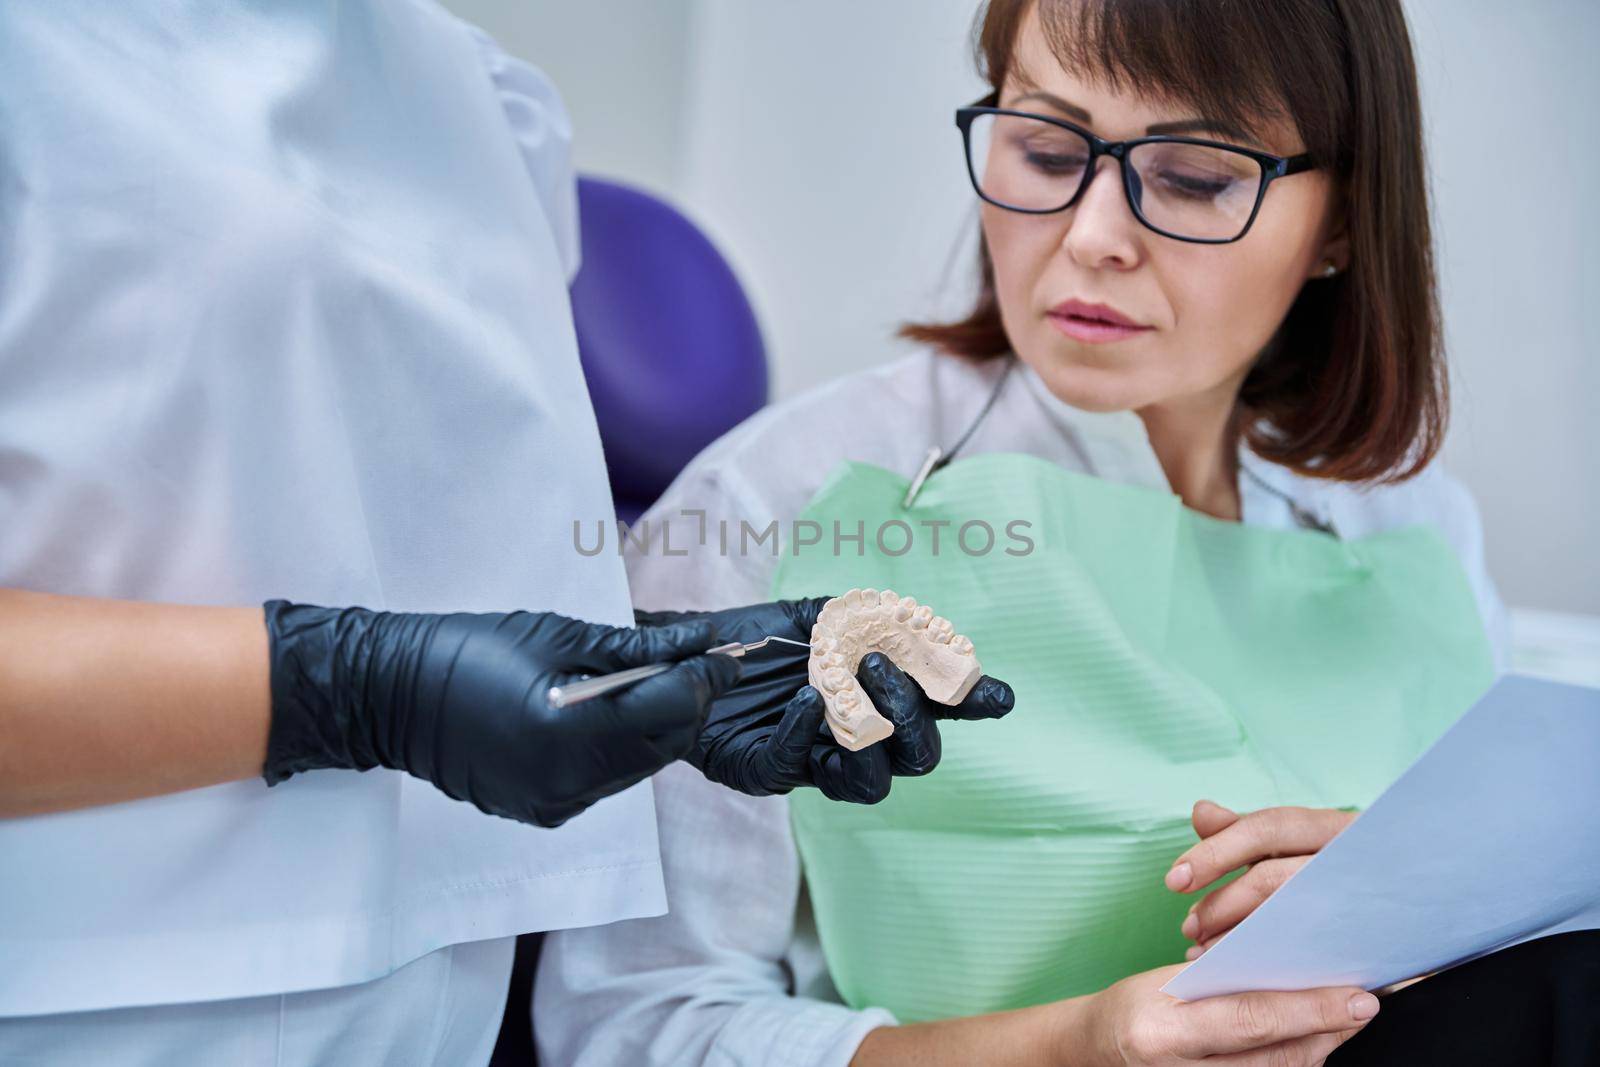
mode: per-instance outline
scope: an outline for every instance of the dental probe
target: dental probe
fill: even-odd
[[[548,704],[558,709],[582,702],[664,672],[675,666],[675,661],[648,665],[592,677],[587,677],[569,684],[551,687],[547,693]],[[759,640],[748,643],[732,642],[711,648],[703,654],[719,654],[741,659],[746,653],[763,648],[770,642],[778,642],[809,649],[809,643],[770,635]]]

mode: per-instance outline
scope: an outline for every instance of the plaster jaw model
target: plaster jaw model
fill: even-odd
[[[894,726],[877,711],[855,677],[860,660],[873,651],[881,652],[913,679],[933,701],[948,705],[960,704],[983,674],[970,639],[954,633],[951,623],[909,597],[902,598],[890,590],[854,589],[825,603],[812,632],[808,674],[810,683],[823,694],[827,722],[837,743],[854,752],[891,736]]]

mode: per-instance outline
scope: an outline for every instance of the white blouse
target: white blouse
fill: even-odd
[[[681,762],[654,778],[669,914],[550,935],[545,944],[534,998],[535,1030],[543,1061],[562,1065],[701,1064],[776,1067],[847,1064],[868,1030],[895,1022],[883,1009],[853,1010],[838,1002],[818,945],[784,797],[750,798],[711,783]],[[741,521],[759,532],[776,519],[781,532],[804,508],[836,464],[847,457],[913,475],[931,444],[950,449],[988,401],[1004,366],[921,353],[844,379],[760,413],[711,446],[689,466],[634,529],[627,553],[634,604],[641,609],[713,609],[766,600],[777,560],[767,547],[738,552]],[[1485,570],[1479,517],[1469,492],[1434,465],[1401,486],[1361,488],[1301,478],[1240,448],[1242,521],[1267,528],[1297,526],[1291,504],[1348,539],[1415,522],[1435,525],[1458,553],[1477,597],[1499,670],[1503,670],[1508,648],[1506,614]],[[1109,480],[1171,491],[1139,417],[1132,412],[1090,413],[1057,400],[1033,372],[1019,362],[961,453],[1024,452]],[[727,555],[721,551],[720,523],[729,530]]]

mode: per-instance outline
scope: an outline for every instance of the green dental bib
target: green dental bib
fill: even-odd
[[[825,595],[868,585],[924,600],[972,639],[985,670],[1015,686],[1017,707],[1001,722],[943,723],[944,761],[926,778],[896,780],[888,800],[869,808],[832,802],[806,789],[791,796],[792,819],[829,968],[847,1004],[884,1006],[905,1022],[997,1011],[1093,992],[1133,973],[1184,959],[1179,926],[1192,900],[1162,886],[1170,863],[1195,840],[1188,819],[1194,800],[1207,797],[1242,811],[1273,805],[1365,806],[1493,681],[1492,659],[1472,592],[1455,554],[1436,532],[1420,525],[1345,542],[1319,532],[1256,529],[1194,513],[1172,494],[1105,482],[1023,455],[987,454],[956,462],[927,483],[911,510],[901,508],[907,480],[875,466],[843,464],[801,515],[827,532],[819,544],[784,556],[774,581],[774,596]],[[834,522],[845,537],[835,555]]]

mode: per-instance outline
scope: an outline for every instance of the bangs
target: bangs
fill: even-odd
[[[980,16],[976,48],[980,69],[998,90],[1008,74],[1021,77],[1014,60],[1017,37],[1029,11],[1034,9],[1050,50],[1064,70],[1112,90],[1169,105],[1192,107],[1202,117],[1244,130],[1260,131],[1265,124],[1290,123],[1318,164],[1338,169],[1347,156],[1340,134],[1348,127],[1347,73],[1329,62],[1342,53],[1341,25],[1330,4],[1311,0],[993,0]]]

